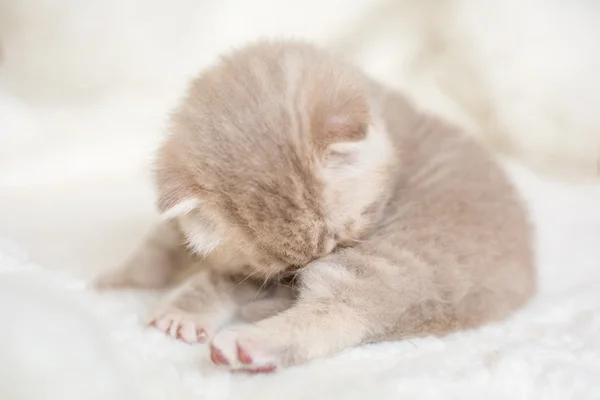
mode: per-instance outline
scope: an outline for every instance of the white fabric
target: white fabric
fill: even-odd
[[[424,105],[469,126],[503,127],[495,133],[518,145],[522,156],[536,160],[580,160],[586,167],[600,131],[599,51],[598,2],[583,0],[534,0],[362,1],[190,0],[0,0],[0,277],[0,398],[9,400],[150,399],[390,398],[417,399],[599,399],[600,387],[600,183],[570,186],[545,181],[518,167],[510,169],[531,205],[538,226],[540,293],[528,307],[504,323],[439,339],[429,338],[365,347],[272,376],[233,376],[211,366],[204,346],[186,346],[145,327],[142,320],[157,295],[145,293],[98,294],[86,288],[85,282],[101,269],[113,266],[129,253],[154,218],[152,189],[147,179],[151,153],[160,137],[167,113],[180,94],[188,76],[214,61],[218,52],[260,36],[292,35],[329,45],[348,55],[375,76],[408,91]]]

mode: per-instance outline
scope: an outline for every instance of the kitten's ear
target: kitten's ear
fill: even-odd
[[[200,203],[199,194],[194,188],[194,186],[189,184],[183,177],[175,174],[166,174],[165,172],[157,171],[157,183],[159,196],[157,202],[157,207],[159,212],[164,219],[169,219],[186,214],[198,207]]]
[[[200,203],[198,199],[192,198],[184,199],[178,202],[172,203],[165,202],[162,198],[159,198],[158,205],[159,210],[160,214],[163,219],[171,219],[179,216],[184,215],[190,212],[198,207]]]
[[[324,161],[329,164],[344,164],[356,162],[364,141],[367,135],[368,125],[368,120],[361,115],[332,115],[325,119],[323,127],[323,143],[322,148]]]
[[[327,97],[327,101],[319,104],[313,115],[313,131],[316,135],[315,141],[326,163],[333,162],[350,162],[355,159],[366,137],[371,118],[369,105],[362,88],[353,86],[343,91],[335,91]]]
[[[176,158],[168,157],[163,153],[159,158],[157,167],[155,171],[155,181],[158,193],[157,206],[159,212],[163,218],[168,219],[186,214],[198,207],[200,202],[200,194],[198,189],[194,182],[184,168],[180,164]]]

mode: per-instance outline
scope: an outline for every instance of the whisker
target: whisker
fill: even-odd
[[[291,288],[294,289],[294,284],[299,275],[297,272],[292,278],[290,282]]]
[[[244,278],[244,279],[235,285],[232,289],[233,290],[235,289],[247,280],[256,274],[262,271],[266,268],[266,266],[262,266],[264,267],[255,270]]]
[[[257,292],[252,301],[256,300],[257,297],[262,289],[269,279],[271,275],[270,273],[265,279],[259,288]]]
[[[293,289],[293,286],[281,283],[282,282],[274,282],[277,286],[286,287],[292,289]]]

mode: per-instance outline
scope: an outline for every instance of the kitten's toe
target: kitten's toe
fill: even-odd
[[[162,331],[168,335],[176,339],[181,340],[189,344],[206,342],[209,338],[209,334],[207,330],[196,316],[183,312],[174,312],[170,313],[166,313],[156,317],[152,318],[149,324]]]
[[[234,328],[225,330],[217,334],[211,343],[211,360],[218,365],[224,365],[235,371],[250,373],[265,373],[274,372],[281,363],[281,354],[278,348],[273,346],[271,341],[258,330],[248,327],[248,329],[240,328]]]
[[[211,360],[218,365],[227,365],[232,366],[238,364],[237,355],[237,330],[231,329],[225,329],[217,334],[211,341],[210,346]]]

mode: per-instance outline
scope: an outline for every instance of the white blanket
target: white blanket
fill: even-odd
[[[85,281],[59,271],[48,270],[29,262],[26,249],[8,240],[0,241],[0,314],[2,321],[0,332],[0,394],[2,399],[191,399],[195,398],[222,399],[369,398],[388,399],[599,399],[600,393],[600,186],[565,188],[538,180],[521,169],[512,170],[530,203],[538,226],[540,292],[528,306],[508,321],[469,332],[458,333],[445,338],[427,338],[368,346],[268,376],[233,375],[210,365],[205,345],[191,346],[175,341],[144,325],[144,316],[157,295],[132,291],[100,294],[86,288]]]

